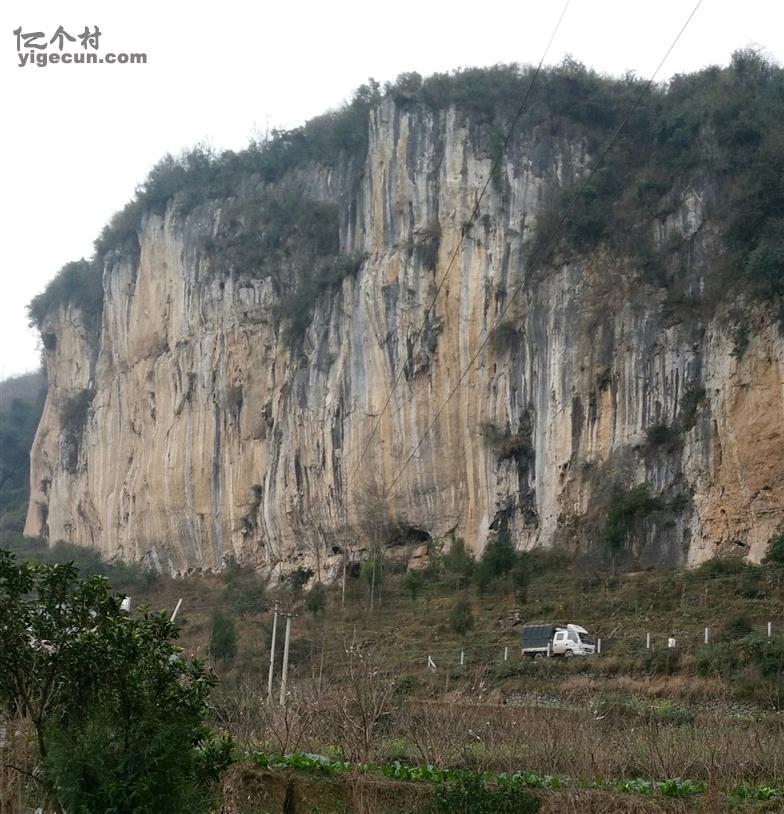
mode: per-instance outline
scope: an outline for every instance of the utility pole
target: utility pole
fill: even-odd
[[[276,634],[278,615],[278,601],[275,602],[270,655],[270,661],[268,677],[268,700],[272,700],[272,695],[274,671],[275,650],[276,644]]]
[[[342,586],[341,607],[344,608],[345,606],[346,580],[346,572],[347,564],[346,560],[347,554],[347,544],[344,544],[343,558],[342,581]]]
[[[281,707],[285,705],[287,676],[288,669],[290,633],[292,615],[287,612],[286,619],[285,639],[284,648],[283,663],[279,701]]]

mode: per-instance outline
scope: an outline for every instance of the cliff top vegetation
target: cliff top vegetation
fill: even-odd
[[[727,67],[712,66],[652,87],[626,125],[615,145],[566,221],[557,247],[584,253],[604,242],[620,252],[641,254],[655,277],[661,265],[645,233],[646,226],[674,210],[684,190],[693,185],[712,189],[709,214],[719,226],[727,268],[756,296],[779,302],[784,292],[784,140],[780,126],[784,109],[784,70],[757,51],[737,51]],[[106,255],[116,250],[138,251],[138,232],[145,212],[163,213],[171,201],[182,216],[204,201],[252,194],[281,180],[291,169],[312,164],[350,164],[359,173],[369,140],[369,113],[387,98],[402,108],[440,112],[453,106],[487,131],[488,141],[497,151],[531,81],[533,68],[513,64],[464,69],[425,77],[410,72],[383,86],[371,79],[344,105],[291,130],[274,130],[266,140],[251,143],[245,150],[217,153],[199,146],[176,157],[167,154],[152,170],[125,208],[113,216],[95,243],[95,259],[66,265],[28,308],[32,322],[40,326],[45,315],[62,302],[78,302],[100,312],[101,276]],[[545,140],[567,136],[580,140],[595,159],[645,88],[645,81],[633,75],[614,78],[601,75],[570,59],[538,75],[515,138]],[[540,238],[564,215],[581,178],[570,178],[550,192]],[[543,243],[530,247],[547,259]]]

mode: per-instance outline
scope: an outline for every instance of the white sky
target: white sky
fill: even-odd
[[[481,1],[397,0],[385,4],[343,0],[328,2],[288,2],[147,0],[119,3],[89,0],[4,0],[0,5],[0,82],[4,113],[0,141],[0,212],[3,282],[0,298],[0,379],[38,366],[37,335],[26,326],[25,305],[67,261],[92,254],[92,242],[109,217],[128,200],[153,163],[164,154],[204,141],[217,148],[241,148],[253,134],[274,127],[290,127],[341,103],[370,75],[382,82],[410,69],[425,75],[462,66],[513,62],[537,63],[563,5],[562,0]],[[614,75],[631,69],[645,78],[653,71],[695,3],[691,0],[572,0],[547,61],[556,64],[567,53],[591,67]],[[758,45],[784,63],[784,4],[779,0],[705,0],[659,78],[713,64],[726,64],[733,49]],[[18,67],[14,30],[54,32],[60,24],[72,34],[97,24],[102,32],[101,51],[147,51],[148,65],[63,65]]]

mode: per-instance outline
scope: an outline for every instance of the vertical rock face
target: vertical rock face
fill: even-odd
[[[560,259],[545,270],[527,263],[527,247],[551,182],[578,175],[588,160],[581,140],[521,131],[494,177],[487,130],[454,110],[435,112],[386,101],[372,114],[367,159],[299,166],[277,184],[339,207],[341,253],[362,257],[359,270],[319,293],[304,334],[286,338],[280,313],[281,281],[254,268],[222,270],[213,245],[229,221],[230,201],[206,201],[184,216],[173,206],[143,219],[138,253],[109,255],[105,260],[103,310],[99,336],[93,339],[77,307],[60,307],[44,323],[50,391],[32,453],[32,495],[25,533],[96,547],[105,557],[145,561],[170,572],[217,568],[229,557],[269,568],[336,568],[346,547],[360,547],[379,518],[405,537],[459,535],[480,551],[491,530],[506,526],[521,547],[561,544],[601,552],[600,534],[612,497],[645,482],[654,503],[626,543],[640,563],[695,564],[723,550],[742,550],[756,561],[784,518],[782,339],[765,312],[754,317],[746,350],[738,354],[722,309],[709,316],[644,280],[634,262],[603,251]],[[688,189],[676,212],[657,223],[657,242],[679,236],[689,248],[684,290],[700,292],[715,232],[704,214],[705,189]],[[467,228],[485,183],[478,215]]]

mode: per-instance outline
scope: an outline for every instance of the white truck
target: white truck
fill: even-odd
[[[574,656],[585,656],[594,654],[596,648],[595,643],[585,628],[575,624],[569,624],[565,626],[553,624],[525,624],[522,629],[521,642],[523,655],[535,658],[559,656],[567,658]]]

